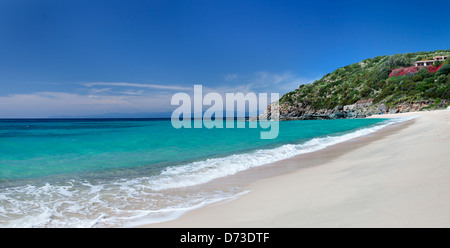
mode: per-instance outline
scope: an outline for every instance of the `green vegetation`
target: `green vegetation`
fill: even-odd
[[[450,72],[450,64],[446,63],[448,64],[444,64],[435,74],[435,76],[446,75],[448,75]]]
[[[441,99],[450,100],[450,68],[449,57],[435,73],[431,73],[427,68],[423,68],[416,72],[410,75],[394,76],[389,77],[389,74],[395,69],[414,66],[414,62],[426,58],[431,58],[442,55],[450,55],[450,50],[437,50],[439,51],[397,54],[390,56],[379,56],[337,69],[311,84],[302,85],[297,89],[284,95],[280,100],[281,104],[285,103],[290,105],[305,104],[316,110],[321,109],[332,109],[336,107],[353,104],[359,100],[372,99],[374,103],[382,103],[388,106],[394,106],[401,103],[425,100],[434,100],[439,103]]]

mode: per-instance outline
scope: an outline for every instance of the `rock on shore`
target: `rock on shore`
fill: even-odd
[[[373,104],[373,99],[358,100],[355,104],[342,106],[338,106],[332,109],[314,109],[309,106],[302,103],[291,104],[285,103],[279,105],[279,116],[280,120],[302,120],[325,119],[361,118],[364,118],[376,114],[390,114],[411,112],[425,110],[431,106],[445,108],[450,102],[446,100],[442,100],[439,102],[432,100],[426,100],[399,104],[393,107],[388,107],[382,103]],[[271,103],[263,113],[258,116],[259,119],[275,119],[272,113],[272,110],[277,103]]]

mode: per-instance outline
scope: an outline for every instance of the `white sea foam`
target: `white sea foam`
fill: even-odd
[[[227,191],[199,192],[186,195],[172,194],[162,191],[168,189],[192,186],[205,183],[218,178],[234,174],[254,167],[261,166],[297,155],[320,150],[332,145],[372,133],[386,126],[414,118],[412,117],[393,118],[380,124],[360,129],[349,133],[312,139],[302,144],[288,144],[272,149],[263,149],[244,154],[238,154],[220,158],[215,158],[167,168],[159,175],[155,176],[93,183],[86,180],[79,182],[73,180],[60,184],[29,185],[4,188],[0,193],[0,227],[93,227],[126,226],[165,221],[177,218],[186,212],[205,205],[235,197],[248,192],[238,188]]]
[[[330,136],[312,139],[302,144],[287,144],[277,148],[271,149],[259,150],[249,153],[229,156],[222,158],[216,158],[195,162],[180,166],[167,167],[160,175],[154,177],[148,178],[148,185],[153,190],[163,190],[167,189],[192,186],[205,183],[218,178],[230,175],[255,167],[264,165],[292,157],[298,155],[320,150],[332,145],[346,141],[372,133],[384,127],[415,118],[416,116],[408,117],[393,118],[384,122],[379,124],[336,136]]]

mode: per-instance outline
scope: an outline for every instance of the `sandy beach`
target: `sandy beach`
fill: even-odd
[[[404,116],[419,116],[413,120],[383,129],[370,135],[329,147],[321,151],[299,156],[276,163],[265,168],[276,168],[280,165],[290,169],[280,174],[253,181],[247,187],[251,192],[232,200],[209,205],[189,212],[175,220],[160,223],[144,225],[140,227],[450,227],[450,110],[435,111],[376,116],[370,118],[392,118]]]

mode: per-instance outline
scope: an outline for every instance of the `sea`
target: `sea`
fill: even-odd
[[[130,227],[146,223],[161,222],[177,218],[190,210],[216,202],[238,197],[249,192],[245,188],[231,185],[215,188],[201,186],[256,167],[267,166],[271,163],[302,154],[317,151],[341,142],[372,133],[386,126],[402,121],[401,119],[372,119],[310,120],[279,122],[279,133],[277,139],[260,139],[261,128],[251,128],[245,121],[245,128],[173,128],[170,119],[0,119],[0,227]],[[223,120],[237,122],[242,120]]]

